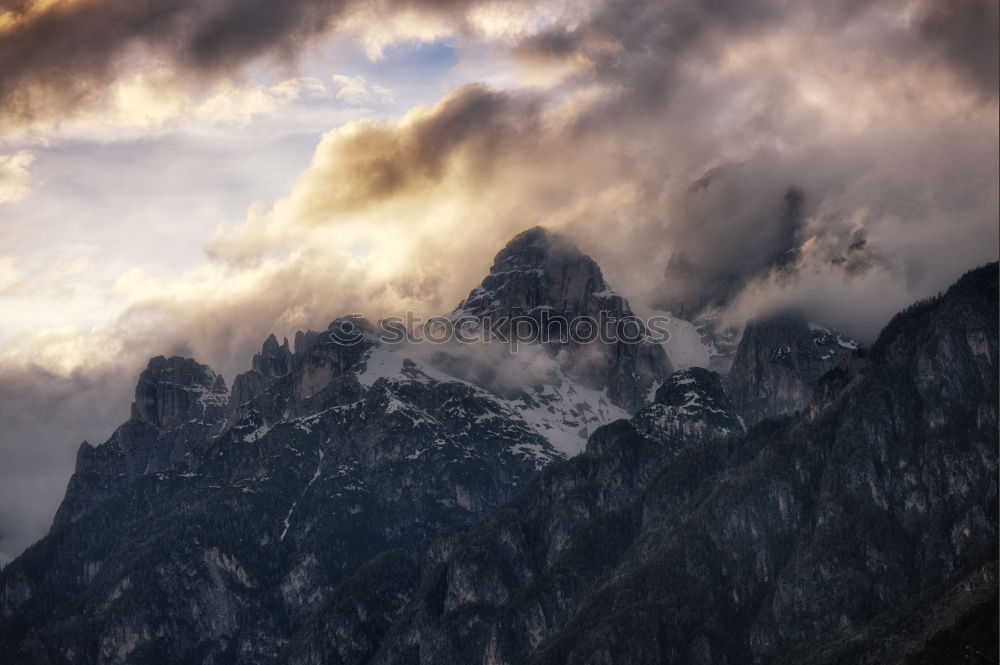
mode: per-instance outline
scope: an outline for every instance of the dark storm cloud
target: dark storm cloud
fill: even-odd
[[[297,0],[279,3],[267,0],[101,0],[94,2],[57,2],[36,10],[31,2],[7,2],[2,6],[9,24],[0,35],[0,108],[8,119],[27,121],[37,116],[65,112],[98,97],[120,72],[126,57],[135,54],[135,46],[147,49],[154,57],[165,57],[199,75],[232,67],[263,53],[274,53],[280,57],[290,57],[310,38],[326,29],[345,4],[339,0]]]
[[[677,247],[666,266],[664,287],[658,305],[679,315],[695,314],[705,307],[725,305],[746,283],[748,279],[773,267],[794,262],[796,249],[801,242],[803,217],[810,213],[813,206],[799,187],[789,184],[794,175],[783,171],[774,159],[763,156],[752,168],[739,164],[715,167],[700,178],[679,198],[675,211],[673,238]]]
[[[891,34],[877,26],[878,12],[885,7],[903,8],[905,3],[871,0],[842,0],[825,3],[787,3],[768,0],[681,2],[651,2],[645,0],[606,3],[590,20],[571,28],[556,26],[521,41],[512,52],[528,61],[569,61],[582,58],[591,65],[591,74],[629,90],[629,108],[642,108],[644,102],[657,106],[671,90],[675,69],[695,61],[709,62],[735,39],[762,38],[773,32],[792,28],[821,37],[843,30],[853,21],[860,25],[871,23],[872,37],[883,41],[864,41],[858,57],[869,58],[872,71],[914,60],[949,68],[995,99],[997,93],[998,61],[998,2],[994,0],[966,0],[912,3],[918,18],[910,25]]]
[[[920,24],[920,34],[931,49],[939,51],[941,56],[948,60],[955,69],[967,77],[971,83],[981,88],[984,94],[995,97],[998,91],[998,78],[1000,74],[1000,40],[997,33],[1000,28],[1000,13],[997,2],[989,0],[955,0],[950,2],[933,3]]]
[[[463,11],[483,3],[479,0],[284,0],[102,0],[35,3],[24,0],[0,1],[0,114],[9,122],[26,121],[40,115],[57,115],[99,98],[134,56],[164,59],[184,76],[202,78],[231,72],[262,55],[289,62],[319,35],[328,34],[350,10],[371,5],[387,16],[398,10],[416,9],[455,19],[456,30],[463,30]],[[880,5],[870,0],[845,0],[829,3],[786,3],[773,0],[662,2],[628,0],[601,5],[592,16],[575,27],[554,26],[513,46],[514,52],[528,59],[586,58],[594,74],[630,88],[633,105],[655,104],[670,87],[674,69],[689,58],[709,57],[735,37],[745,37],[798,21],[801,30],[836,31],[849,19]],[[997,93],[997,3],[984,0],[916,4],[921,14],[904,45],[887,43],[886,50],[904,47],[909,56],[943,61],[991,95]]]
[[[302,213],[303,221],[314,219],[329,219],[331,213],[350,211],[433,184],[441,180],[456,161],[460,160],[464,176],[474,180],[486,178],[501,152],[516,150],[538,133],[540,99],[535,95],[492,90],[477,83],[458,88],[427,112],[413,117],[402,125],[390,125],[374,122],[355,123],[325,140],[318,149],[313,166],[303,177],[315,184],[309,191]]]
[[[417,119],[396,137],[399,149],[396,154],[383,156],[386,162],[391,161],[399,174],[397,179],[400,188],[409,183],[409,178],[437,181],[443,176],[450,161],[460,155],[465,158],[464,166],[471,177],[485,177],[496,155],[504,150],[522,145],[526,138],[537,134],[541,100],[530,94],[515,94],[491,89],[478,83],[459,88],[443,100],[428,114]],[[342,159],[350,158],[345,154]]]
[[[538,130],[538,114],[542,101],[532,94],[514,95],[474,83],[457,90],[440,103],[435,112],[417,122],[412,129],[410,150],[413,161],[406,166],[435,178],[440,176],[443,165],[449,155],[464,147],[475,151],[477,164],[485,161],[485,156],[500,152],[505,143],[512,141],[521,142],[524,137],[534,135]]]
[[[515,55],[530,62],[547,60],[586,63],[588,75],[621,88],[624,92],[608,110],[610,114],[642,112],[658,108],[664,97],[673,88],[675,70],[693,55],[709,55],[716,42],[734,33],[763,29],[776,19],[773,3],[762,0],[749,0],[745,2],[659,3],[640,0],[606,3],[589,21],[571,28],[557,26],[522,41],[514,50]]]
[[[182,76],[199,79],[233,72],[256,58],[267,56],[289,63],[318,36],[328,33],[348,10],[370,3],[359,0],[80,0],[38,4],[24,0],[0,1],[0,121],[23,122],[39,117],[67,113],[84,104],[98,100],[128,65],[128,58],[154,57],[169,62]],[[475,0],[392,0],[379,4],[387,14],[400,9],[414,9],[437,13],[459,12],[462,7],[478,4]]]

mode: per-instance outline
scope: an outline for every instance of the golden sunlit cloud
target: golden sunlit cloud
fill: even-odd
[[[30,190],[30,173],[29,169],[35,157],[31,152],[23,150],[11,155],[0,154],[0,203],[19,200],[26,196]]]
[[[168,68],[154,67],[139,71],[113,84],[104,99],[65,119],[43,117],[4,132],[0,136],[13,143],[44,143],[56,140],[125,141],[178,130],[217,127],[246,127],[257,117],[273,113],[304,98],[329,98],[333,93],[321,80],[309,77],[295,77],[270,85],[239,85],[225,79],[213,85],[206,91],[196,95]]]
[[[662,268],[679,249],[704,273],[700,288],[708,288],[718,267],[751,275],[771,252],[768,228],[747,243],[741,229],[760,227],[760,215],[774,214],[791,184],[803,189],[809,205],[804,244],[833,254],[859,227],[884,248],[878,280],[895,280],[901,299],[920,287],[900,282],[901,267],[914,264],[920,246],[893,245],[886,232],[913,203],[910,186],[932,196],[922,208],[960,221],[972,235],[986,233],[995,205],[988,182],[996,164],[978,154],[965,168],[981,195],[959,204],[943,195],[952,186],[943,176],[928,184],[918,169],[920,152],[996,134],[995,105],[936,56],[914,61],[907,41],[916,10],[882,6],[821,36],[804,28],[817,18],[805,10],[782,23],[756,25],[737,15],[689,15],[684,7],[668,7],[636,24],[598,3],[489,3],[471,3],[460,13],[375,3],[353,5],[338,28],[363,40],[371,57],[382,57],[388,45],[465,33],[507,47],[530,81],[532,70],[556,64],[562,73],[545,88],[497,88],[475,83],[453,90],[433,105],[416,107],[394,120],[358,120],[328,130],[288,194],[272,203],[254,203],[243,221],[219,223],[204,266],[178,273],[165,266],[132,267],[120,276],[109,295],[124,313],[116,325],[141,357],[150,346],[186,343],[209,359],[236,357],[270,329],[323,324],[323,319],[357,308],[374,317],[410,308],[436,314],[454,305],[489,265],[491,254],[513,234],[536,223],[567,231],[601,261],[610,277],[642,309],[663,304]],[[197,99],[171,68],[161,66],[139,71],[111,84],[105,106],[78,116],[80,123],[151,131],[182,119],[240,127],[307,94],[363,108],[392,100],[393,93],[360,75],[332,74],[327,81],[299,76],[273,85],[237,85],[224,78]],[[877,81],[853,63],[847,44],[857,46],[859,25],[874,18],[891,46]],[[24,196],[30,155],[18,153],[6,159],[6,190],[8,198]],[[768,297],[766,278],[732,311],[752,315]],[[63,367],[86,362],[105,341],[103,329],[86,351],[63,353]],[[691,195],[692,184],[717,167],[724,169],[707,194]],[[910,237],[927,234],[932,220],[926,214],[910,217]],[[682,42],[670,41],[672,21],[683,19],[693,32]],[[952,238],[955,261],[973,260],[975,249]],[[904,163],[878,151],[903,145],[914,146]],[[886,200],[873,209],[867,182],[880,182]],[[826,280],[848,280],[844,275],[816,268]],[[240,335],[216,335],[222,325],[241,328]],[[635,53],[654,56],[655,69]]]

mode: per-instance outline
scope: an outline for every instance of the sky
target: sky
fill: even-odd
[[[151,355],[191,355],[233,379],[270,332],[288,336],[353,311],[374,318],[411,311],[424,316],[450,311],[486,273],[497,250],[517,232],[538,224],[562,232],[598,261],[608,279],[638,310],[709,311],[737,323],[789,306],[868,342],[896,310],[944,288],[969,268],[998,258],[998,10],[996,1],[838,0],[826,3],[620,0],[0,0],[0,563],[44,535],[65,488],[80,441],[102,442],[126,418],[136,376]]]

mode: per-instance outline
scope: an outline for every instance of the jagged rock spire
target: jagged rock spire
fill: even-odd
[[[255,354],[252,361],[252,369],[267,377],[281,376],[289,372],[292,355],[287,337],[280,346],[275,335],[271,334],[265,341],[259,354]]]

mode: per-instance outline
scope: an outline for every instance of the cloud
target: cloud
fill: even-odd
[[[0,126],[16,127],[46,119],[62,117],[105,103],[116,82],[154,64],[171,72],[191,88],[239,75],[249,64],[263,60],[287,69],[297,61],[302,51],[337,33],[363,42],[371,57],[380,57],[385,48],[403,40],[427,41],[458,34],[483,37],[521,31],[539,22],[541,13],[551,22],[559,17],[546,7],[544,13],[531,9],[533,3],[521,2],[496,3],[485,0],[251,0],[181,0],[165,3],[149,0],[17,0],[0,7]],[[479,9],[467,19],[466,10]]]
[[[30,121],[40,115],[62,114],[103,98],[108,87],[134,62],[152,58],[167,61],[172,69],[185,72],[198,79],[229,72],[262,54],[286,60],[292,59],[302,43],[324,32],[344,8],[344,3],[321,0],[304,0],[276,3],[265,0],[196,2],[191,0],[164,4],[150,0],[111,0],[48,2],[27,0],[6,4],[0,18],[0,105],[8,122]]]
[[[234,264],[258,260],[266,255],[327,234],[346,265],[358,265],[375,274],[368,281],[385,278],[387,271],[370,265],[375,260],[394,262],[402,282],[407,269],[430,277],[430,267],[440,265],[426,254],[438,251],[443,243],[456,248],[463,241],[477,237],[492,243],[501,242],[509,229],[482,230],[497,213],[484,210],[473,198],[488,206],[494,195],[483,189],[496,177],[504,177],[522,154],[526,155],[543,122],[538,96],[492,89],[476,83],[454,91],[432,107],[417,107],[396,122],[366,120],[350,123],[325,134],[315,152],[310,167],[301,174],[288,196],[276,202],[271,211],[252,210],[243,225],[223,225],[209,249],[211,257]],[[467,202],[480,223],[475,227],[456,215]],[[404,262],[398,261],[405,253],[414,257]],[[442,282],[443,274],[432,279]]]
[[[322,98],[328,96],[328,91],[323,82],[317,79],[308,77],[295,77],[270,86],[259,85],[247,87],[236,86],[226,83],[217,87],[213,94],[192,108],[190,114],[194,117],[212,124],[246,126],[258,115],[272,113],[279,109],[305,97]]]
[[[6,3],[0,14],[0,107],[5,123],[21,124],[41,117],[65,115],[104,99],[116,81],[154,62],[192,84],[226,78],[263,58],[288,66],[296,61],[302,51],[335,33],[361,40],[371,57],[381,57],[386,47],[407,40],[430,41],[455,35],[469,42],[497,43],[529,60],[569,60],[599,77],[630,86],[634,102],[657,99],[670,85],[673,69],[728,50],[730,38],[765,37],[777,25],[820,34],[852,32],[843,45],[873,48],[871,33],[884,29],[882,45],[875,55],[919,60],[921,64],[951,69],[995,99],[997,83],[996,3],[990,0],[962,0],[955,3],[844,1],[811,8],[766,0],[725,3],[648,2],[644,0],[529,3],[517,0],[293,0],[277,3],[266,0],[185,0],[164,5],[152,0],[20,0]],[[875,29],[859,28],[858,16]]]
[[[10,155],[0,154],[0,204],[19,200],[27,196],[30,190],[30,181],[31,175],[29,169],[34,159],[32,152],[22,150]]]
[[[521,40],[513,53],[522,59],[569,59],[580,65],[556,89],[498,89],[479,84],[458,88],[432,107],[419,107],[397,121],[362,120],[327,133],[289,195],[268,210],[256,209],[242,224],[223,226],[210,247],[211,256],[230,265],[249,264],[305,244],[335,243],[330,259],[359,269],[350,286],[351,302],[380,312],[393,307],[445,307],[478,279],[493,251],[518,230],[539,223],[568,232],[597,257],[613,281],[642,308],[685,307],[692,316],[704,308],[728,307],[751,283],[760,292],[778,260],[811,275],[809,289],[836,288],[870,270],[899,285],[882,301],[864,305],[888,318],[901,301],[934,292],[971,265],[995,256],[997,163],[988,149],[997,135],[996,104],[935,48],[914,59],[914,47],[925,42],[922,4],[850,3],[815,10],[765,2],[731,5],[633,4],[634,13],[605,6],[571,27],[547,26]],[[838,315],[835,322],[867,338],[877,332],[879,317],[864,315],[865,324]],[[767,308],[744,299],[730,315],[753,316]],[[857,234],[865,236],[865,252],[848,251]]]
[[[336,99],[353,106],[371,106],[381,103],[391,102],[394,98],[391,90],[366,81],[362,76],[350,76],[337,74],[332,76],[332,80],[337,88]]]
[[[0,256],[0,294],[3,294],[20,283],[25,273],[18,268],[16,258],[9,256]]]
[[[997,96],[1000,62],[1000,41],[997,37],[997,26],[1000,21],[1000,13],[997,2],[989,0],[960,0],[956,2],[930,3],[920,22],[920,34],[934,50],[987,96],[993,97]]]
[[[195,95],[173,71],[160,65],[130,73],[111,84],[100,99],[67,117],[40,115],[4,132],[4,138],[10,143],[44,147],[58,141],[125,142],[180,131],[196,132],[217,129],[243,128],[263,116],[271,115],[300,103],[329,98],[330,92],[322,81],[311,77],[294,77],[269,85],[241,85],[222,79]]]
[[[241,18],[229,4],[176,5],[154,30],[140,20],[151,8],[143,3],[129,15],[115,2],[27,5],[2,28],[10,34],[58,35],[68,17],[86,11],[89,21],[127,26],[90,58],[107,58],[107,68],[80,65],[103,83],[113,80],[120,41],[156,46],[179,20],[196,28],[170,43],[169,60],[188,64],[195,73],[220,72],[263,53],[286,55],[335,24],[348,33],[362,30],[365,18],[383,14],[400,22],[385,42],[453,33],[497,41],[529,69],[543,62],[568,63],[567,75],[551,89],[464,86],[397,119],[356,121],[328,131],[290,193],[269,207],[256,205],[241,223],[222,225],[209,247],[211,283],[236,280],[245,290],[226,296],[249,304],[275,298],[246,328],[258,330],[312,306],[311,288],[329,293],[322,317],[353,306],[388,313],[398,307],[447,309],[478,279],[493,252],[517,231],[539,222],[568,232],[601,261],[612,280],[640,306],[658,307],[684,300],[702,305],[734,302],[741,289],[766,283],[774,257],[796,244],[822,248],[827,263],[842,257],[856,230],[865,232],[872,260],[851,262],[852,271],[881,270],[915,296],[939,287],[968,264],[989,258],[995,231],[996,162],[980,149],[996,136],[996,102],[982,83],[991,47],[972,27],[975,2],[946,13],[926,3],[837,2],[819,8],[760,0],[748,3],[652,3],[630,0],[625,5],[599,3],[339,3],[291,3],[281,9],[250,6]],[[108,84],[124,121],[158,123],[182,113],[238,126],[303,94],[327,94],[316,79],[292,79],[274,86],[220,86],[197,105],[170,68],[152,69]],[[140,311],[199,309],[182,276],[169,289],[146,283],[128,294]],[[349,104],[372,104],[388,93],[360,76],[336,75],[332,94]],[[29,69],[13,68],[6,80],[29,77]],[[201,35],[228,33],[210,48]],[[279,12],[267,27],[255,12]],[[192,314],[184,317],[198,336],[201,325]],[[323,17],[310,26],[299,25],[303,16]],[[844,268],[820,272],[841,280]],[[794,216],[787,208],[791,191],[797,200]],[[941,232],[946,220],[962,233]]]

